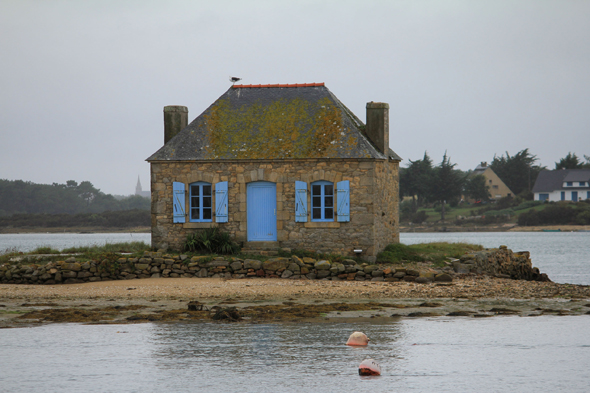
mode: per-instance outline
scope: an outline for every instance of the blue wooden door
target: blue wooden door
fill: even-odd
[[[247,223],[248,241],[277,241],[276,207],[276,184],[269,182],[253,182],[247,184]]]
[[[571,196],[572,201],[577,202],[578,202],[578,192],[576,191],[572,191]]]

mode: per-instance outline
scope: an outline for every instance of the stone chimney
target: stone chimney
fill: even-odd
[[[387,155],[389,150],[389,106],[387,103],[369,102],[366,106],[366,133],[370,140],[381,153]]]
[[[183,129],[187,126],[188,122],[188,111],[187,107],[183,106],[165,106],[163,110],[164,112],[164,144],[165,144]]]

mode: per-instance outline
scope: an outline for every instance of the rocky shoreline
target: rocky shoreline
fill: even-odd
[[[258,323],[315,321],[332,322],[348,320],[394,320],[401,317],[463,317],[472,318],[505,315],[532,316],[552,315],[559,316],[590,315],[590,286],[507,279],[469,273],[456,276],[452,282],[419,284],[414,282],[294,280],[253,278],[245,279],[205,278],[152,278],[141,280],[125,280],[63,285],[40,285],[0,284],[0,328],[36,326],[60,322],[121,324],[151,322],[211,322],[220,310],[234,308],[240,316],[241,323]]]
[[[488,249],[463,255],[460,259],[448,259],[444,266],[423,262],[389,265],[369,264],[353,259],[336,262],[296,257],[271,257],[265,260],[243,259],[229,257],[193,256],[146,251],[141,258],[118,257],[112,260],[92,261],[77,261],[74,256],[59,262],[38,263],[33,257],[0,266],[0,328],[32,326],[62,322],[87,323],[198,322],[202,321],[229,320],[251,323],[319,321],[332,322],[345,318],[394,320],[403,317],[487,317],[501,315],[537,316],[546,315],[590,315],[590,286],[553,283],[533,266],[528,252],[514,253],[503,245],[497,249]]]

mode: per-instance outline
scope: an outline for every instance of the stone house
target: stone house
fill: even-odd
[[[188,110],[182,106],[168,106],[164,108],[164,146],[147,159],[151,166],[152,218],[152,247],[180,250],[188,234],[203,228],[218,226],[244,247],[251,249],[259,245],[352,255],[356,253],[370,260],[387,245],[399,241],[398,211],[399,193],[398,171],[401,158],[389,148],[389,104],[369,102],[366,107],[367,125],[363,123],[321,83],[279,85],[234,85],[187,126]]]

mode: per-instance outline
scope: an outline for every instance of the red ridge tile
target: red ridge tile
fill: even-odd
[[[320,87],[325,86],[325,83],[321,82],[323,83],[315,83],[293,84],[263,84],[265,85],[260,84],[256,85],[254,84],[244,85],[233,85],[232,88],[286,88],[309,87]]]

